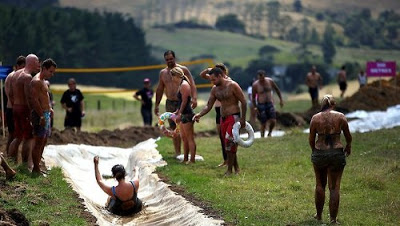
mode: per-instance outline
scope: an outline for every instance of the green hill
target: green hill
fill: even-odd
[[[275,57],[276,64],[287,64],[296,62],[295,50],[298,44],[296,43],[272,39],[261,40],[242,35],[225,32],[220,32],[211,30],[187,29],[176,29],[167,31],[164,29],[148,29],[146,32],[146,41],[153,46],[153,50],[152,54],[157,58],[162,59],[163,53],[166,49],[173,49],[176,53],[180,61],[184,61],[189,60],[193,57],[204,55],[214,55],[217,62],[228,62],[234,66],[246,66],[249,61],[258,57],[258,52],[259,48],[265,45],[271,45],[281,50]],[[339,65],[345,62],[352,62],[356,61],[363,65],[368,61],[373,61],[377,59],[388,60],[393,60],[400,59],[400,51],[388,50],[378,50],[366,48],[341,48],[337,47],[337,53],[334,60],[334,65]],[[309,46],[309,50],[318,57],[314,60],[320,62],[322,54],[319,46]]]

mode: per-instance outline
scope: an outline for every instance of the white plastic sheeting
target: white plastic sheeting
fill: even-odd
[[[129,149],[116,148],[110,147],[99,147],[84,145],[52,145],[46,146],[43,156],[47,167],[61,167],[67,180],[84,201],[85,206],[97,219],[98,225],[212,225],[222,225],[223,221],[210,218],[201,213],[201,209],[193,205],[182,197],[171,191],[166,184],[160,181],[157,174],[153,173],[157,167],[163,166],[166,164],[162,159],[162,157],[156,149],[156,144],[154,139],[149,139]],[[144,210],[138,214],[130,217],[122,217],[111,214],[103,208],[108,196],[100,188],[95,180],[93,158],[96,154],[100,157],[99,164],[99,170],[102,175],[111,175],[111,169],[114,164],[124,164],[128,175],[126,179],[132,179],[133,175],[132,172],[135,166],[139,166],[140,170],[140,187],[138,193],[138,197],[146,204]],[[105,183],[116,186],[117,182],[113,179],[104,179]]]
[[[374,111],[368,112],[363,110],[359,110],[354,112],[349,113],[345,115],[348,120],[349,128],[351,133],[358,132],[362,133],[367,132],[374,131],[382,129],[386,129],[393,128],[400,125],[400,104],[395,106],[390,107],[385,111]],[[306,129],[302,132],[309,133],[309,129]]]
[[[361,111],[356,111],[345,115],[349,119],[356,119],[354,120],[349,120],[349,124],[350,132],[361,132],[361,133],[378,130],[383,129],[394,128],[392,127],[400,126],[400,105],[395,105],[397,106],[390,107],[385,111],[375,111],[371,112]]]

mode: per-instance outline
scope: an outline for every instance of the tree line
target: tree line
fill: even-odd
[[[33,3],[33,7],[17,7],[4,4],[0,4],[0,15],[2,15],[0,22],[1,31],[0,36],[0,60],[5,65],[13,65],[17,56],[35,53],[42,60],[52,57],[57,63],[62,68],[115,67],[139,66],[160,63],[150,56],[151,47],[145,42],[145,35],[141,28],[136,26],[133,19],[118,13],[100,12],[92,12],[70,8],[56,8],[51,6],[55,1],[45,0],[39,2],[48,2],[39,7]],[[79,74],[78,83],[85,84],[107,86],[111,84],[116,87],[131,88],[136,84],[142,84],[144,76],[158,76],[154,71],[143,71],[139,73],[135,72]],[[65,83],[69,77],[78,76],[74,74],[59,74],[51,80],[58,83]]]

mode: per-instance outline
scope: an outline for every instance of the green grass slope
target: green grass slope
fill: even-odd
[[[146,29],[146,41],[153,46],[153,55],[158,58],[162,59],[163,53],[166,49],[171,49],[175,51],[179,60],[182,61],[190,60],[193,56],[208,55],[214,55],[217,62],[228,62],[234,66],[246,67],[249,61],[258,58],[258,49],[265,45],[271,45],[281,50],[281,52],[275,55],[275,60],[277,64],[288,64],[297,62],[295,51],[299,44],[275,39],[269,39],[261,40],[242,35],[227,32],[193,29],[176,29],[168,31],[164,29]],[[363,65],[367,61],[373,61],[377,59],[388,60],[393,60],[400,59],[400,51],[388,50],[375,50],[367,48],[337,48],[337,53],[334,59],[334,65],[340,65],[348,61],[352,62],[356,61]],[[319,46],[311,46],[310,44],[309,49],[316,57],[315,62],[322,62],[322,53]]]

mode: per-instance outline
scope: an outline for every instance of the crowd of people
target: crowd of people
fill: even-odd
[[[222,163],[217,167],[226,167],[225,176],[241,173],[237,156],[238,144],[234,141],[232,131],[233,125],[239,121],[241,129],[245,127],[247,110],[249,106],[253,126],[256,117],[259,121],[261,137],[264,137],[267,129],[269,138],[276,124],[276,113],[273,94],[277,94],[281,109],[284,105],[282,94],[276,83],[262,70],[257,70],[257,79],[253,80],[248,90],[247,101],[240,85],[229,77],[229,70],[222,62],[211,68],[206,68],[200,72],[200,77],[209,81],[213,84],[206,106],[196,114],[197,94],[196,85],[192,75],[187,67],[176,63],[175,51],[169,50],[164,53],[166,67],[160,71],[158,84],[155,93],[154,115],[159,116],[162,97],[166,96],[165,111],[175,113],[175,120],[169,119],[169,125],[172,130],[179,126],[180,135],[172,136],[175,156],[181,155],[181,143],[183,143],[183,164],[195,164],[196,148],[194,125],[214,107],[216,114],[215,122],[221,145]],[[48,81],[55,73],[57,65],[52,59],[47,59],[40,63],[37,55],[29,54],[26,58],[19,57],[14,71],[7,76],[5,88],[8,99],[6,111],[9,135],[6,154],[15,161],[18,162],[18,148],[22,142],[22,160],[33,173],[41,174],[40,163],[44,147],[51,132],[54,101],[49,89],[50,85]],[[316,219],[321,220],[325,196],[325,187],[328,182],[330,192],[330,212],[331,222],[335,224],[339,206],[340,183],[347,156],[351,153],[351,137],[345,116],[341,113],[333,111],[336,103],[332,95],[325,95],[321,102],[321,111],[313,116],[310,125],[309,144],[312,151],[311,160],[313,164],[316,180],[315,197]],[[120,215],[136,213],[142,209],[142,202],[137,196],[139,185],[138,168],[136,168],[135,178],[129,182],[125,181],[126,172],[122,165],[115,165],[112,169],[113,176],[118,182],[117,186],[109,186],[104,183],[98,169],[99,158],[95,156],[94,161],[96,182],[109,197],[107,208],[113,213]],[[82,119],[85,115],[84,95],[76,87],[76,80],[72,78],[67,81],[69,89],[64,92],[60,102],[66,113],[64,124],[65,128],[75,128],[80,132]],[[153,92],[149,78],[143,80],[144,87],[132,96],[141,103],[141,112],[145,126],[152,126],[152,104]],[[318,93],[322,86],[322,78],[314,65],[306,77],[306,81],[312,101],[312,107],[318,107]],[[337,75],[342,98],[347,87],[345,66]],[[1,155],[1,165],[5,170],[7,179],[11,179],[16,173],[8,164],[5,158]],[[363,70],[358,77],[361,87],[367,83]],[[346,141],[346,147],[341,143],[340,136],[343,131]]]

